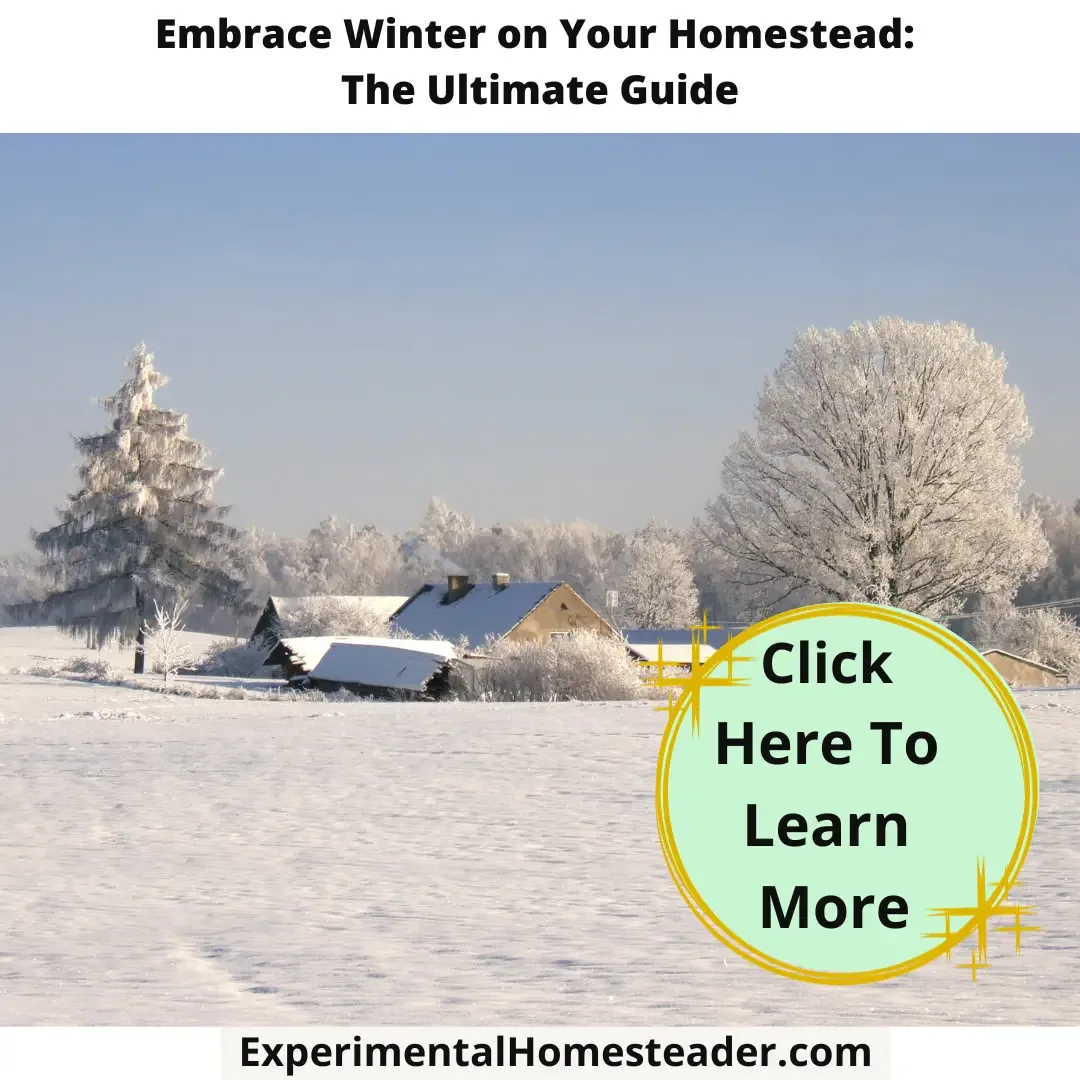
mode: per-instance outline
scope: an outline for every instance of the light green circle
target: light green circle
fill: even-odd
[[[1010,867],[1018,871],[1017,853],[1033,825],[1034,761],[1025,772],[1025,729],[1018,734],[1000,703],[1005,684],[988,685],[986,662],[961,641],[932,624],[934,634],[919,631],[910,615],[903,624],[858,613],[820,614],[745,635],[733,652],[753,658],[730,669],[748,685],[700,686],[700,732],[684,719],[669,748],[665,790],[667,823],[685,880],[725,931],[765,959],[806,972],[860,973],[906,965],[941,942],[946,920],[933,909],[971,907],[976,903],[978,863],[985,859],[986,897]],[[742,738],[746,722],[753,726],[753,761],[745,764],[740,746],[729,747],[729,764],[718,763],[720,723],[726,723],[729,738]],[[908,735],[928,731],[936,740],[937,756],[927,764],[912,763],[904,751]],[[761,738],[771,731],[785,734],[791,743],[788,764],[767,764],[761,757]],[[827,895],[843,899],[848,915],[842,925],[828,929],[815,918],[816,902]],[[798,813],[808,822],[802,847],[783,845],[778,829],[781,816]],[[848,764],[829,764],[822,755],[822,739],[834,731],[851,739]],[[806,888],[807,927],[799,927],[799,906],[790,927],[780,926],[780,916],[802,885]],[[812,831],[834,823],[817,815],[837,815],[841,828],[841,846],[815,846]],[[794,652],[776,652],[775,674],[792,674],[792,683],[774,683],[765,676],[765,652],[776,643],[792,643]],[[870,729],[871,722],[899,722],[903,727],[891,734],[891,765],[883,762],[883,734]],[[879,920],[879,902],[887,896],[904,898],[906,918],[893,905],[885,914],[905,926],[888,928]],[[850,685],[832,681],[830,660],[839,652],[854,653],[839,670],[860,680]],[[864,647],[871,659],[889,652],[882,666],[891,683],[873,674],[863,683]],[[886,821],[878,837],[879,815],[900,814],[906,827],[906,846],[899,846],[896,821]],[[799,683],[799,641],[808,641],[809,683]],[[773,840],[772,846],[749,846],[749,805],[756,807],[756,838]],[[818,732],[807,744],[806,764],[796,763],[798,732]],[[871,816],[858,827],[858,846],[851,846],[851,814]],[[862,927],[854,926],[856,895],[875,898],[862,908]],[[765,924],[766,885],[776,889],[768,928]],[[817,683],[817,653],[825,652],[827,682]],[[822,911],[829,921],[839,917],[838,905],[829,902]],[[721,661],[709,677],[725,676],[729,666]],[[968,919],[957,914],[950,923],[953,933]],[[919,739],[914,749],[925,754],[926,741]]]

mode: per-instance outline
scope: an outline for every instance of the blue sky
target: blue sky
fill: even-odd
[[[1010,377],[1025,393],[1035,433],[1024,458],[1029,487],[1062,498],[1080,497],[1080,377],[1076,329],[1080,296],[1080,137],[645,136],[9,137],[0,138],[0,496],[0,551],[24,547],[29,526],[45,527],[74,479],[70,434],[98,429],[105,417],[89,401],[117,388],[130,346],[145,339],[172,380],[160,400],[191,415],[191,428],[227,472],[219,492],[238,522],[299,534],[330,512],[397,530],[414,522],[433,493],[485,522],[531,517],[586,518],[621,529],[655,518],[687,524],[715,492],[721,458],[735,431],[751,421],[755,395],[799,329],[894,315],[917,320],[963,320],[1007,355]]]

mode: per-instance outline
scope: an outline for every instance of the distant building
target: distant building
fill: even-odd
[[[286,680],[312,673],[333,645],[346,644],[353,646],[383,646],[391,644],[404,650],[433,651],[427,646],[435,646],[435,651],[441,651],[446,643],[391,639],[386,637],[344,636],[312,636],[308,637],[290,637],[280,639],[265,660],[265,666],[280,669]]]
[[[459,666],[452,646],[448,642],[387,639],[370,639],[366,644],[353,641],[333,642],[303,682],[304,686],[329,692],[344,690],[363,696],[402,699],[438,699],[452,693]],[[468,669],[462,668],[460,677],[469,678]]]
[[[1064,674],[1050,666],[997,649],[983,651],[983,656],[998,672],[1010,687],[1023,688],[1051,687],[1065,685],[1068,681]]]
[[[621,630],[632,658],[651,664],[657,663],[662,647],[664,667],[690,667],[692,660],[692,643],[695,636],[701,641],[701,631],[687,628],[633,628]],[[710,624],[699,648],[699,661],[703,663],[728,640],[746,628],[742,626]]]
[[[558,582],[512,582],[506,574],[495,574],[489,583],[473,583],[467,575],[448,575],[446,584],[428,584],[421,587],[393,616],[391,625],[417,638],[440,638],[456,643],[463,638],[471,650],[479,649],[489,640],[542,641],[580,630],[590,630],[606,636],[617,636],[616,631],[567,584]]]
[[[664,639],[663,642],[627,644],[627,648],[633,659],[652,664],[658,663],[662,657],[664,667],[689,667],[692,663],[692,644],[669,644]],[[711,644],[699,644],[698,661],[703,664],[716,650]]]
[[[354,606],[373,616],[387,620],[409,599],[404,596],[353,596],[320,595],[303,597],[280,597],[270,596],[256,623],[251,635],[252,644],[260,637],[273,642],[280,641],[282,625],[287,626],[290,617],[307,607],[321,603]]]

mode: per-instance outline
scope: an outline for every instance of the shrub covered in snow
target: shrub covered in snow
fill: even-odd
[[[278,631],[281,637],[360,636],[376,637],[389,636],[389,620],[350,598],[332,596],[307,598],[279,620]]]
[[[242,678],[255,676],[264,664],[273,646],[273,642],[261,638],[255,642],[235,642],[224,639],[213,642],[201,656],[195,666],[197,673],[201,675]]]
[[[489,659],[480,669],[476,690],[484,699],[504,701],[632,700],[643,696],[642,670],[630,657],[622,641],[590,632],[578,632],[550,641],[501,641],[492,648]]]
[[[9,674],[27,674],[32,676],[49,678],[55,677],[81,678],[90,681],[112,681],[115,677],[114,670],[108,661],[101,658],[83,655],[73,658],[63,663],[39,665],[29,668],[14,668]]]
[[[1021,610],[1009,605],[989,606],[974,619],[973,638],[978,647],[984,649],[996,648],[1052,667],[1066,675],[1071,683],[1080,682],[1080,626],[1069,616],[1056,609]]]

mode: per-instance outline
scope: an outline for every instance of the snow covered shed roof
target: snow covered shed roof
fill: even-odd
[[[324,636],[320,637],[298,637],[282,639],[268,658],[268,663],[274,664],[283,663],[285,658],[282,653],[286,653],[291,661],[290,667],[301,672],[312,673],[333,646],[339,644],[361,647],[383,647],[392,645],[400,650],[420,652],[431,655],[440,655],[450,659],[454,654],[453,648],[448,642],[382,638],[358,636]]]
[[[421,643],[387,639],[375,639],[379,644],[358,644],[354,642],[334,642],[311,672],[311,680],[358,687],[422,692],[435,675],[445,668],[453,657],[453,648],[444,642],[424,642],[427,647],[439,647],[437,652],[422,651],[415,647]]]
[[[501,639],[512,631],[553,592],[561,586],[561,582],[513,582],[497,585],[493,582],[464,585],[459,594],[452,596],[449,582],[443,584],[425,584],[392,618],[394,626],[417,637],[439,637],[455,642],[464,637],[470,648],[481,647],[487,638]]]
[[[654,645],[663,640],[666,654],[670,646],[689,646],[692,642],[692,630],[685,628],[636,628],[620,630],[629,645]],[[728,625],[721,625],[714,627],[710,624],[704,641],[714,649],[725,643],[728,639],[746,628],[742,626]]]
[[[321,595],[294,597],[279,597],[271,594],[252,632],[252,639],[264,634],[271,635],[276,633],[275,627],[280,620],[289,618],[307,607],[322,604],[342,604],[364,610],[374,616],[388,619],[408,600],[408,596],[378,596]]]
[[[688,666],[692,663],[692,644],[668,644],[665,638],[663,645],[663,660],[665,665]],[[628,642],[628,650],[637,659],[651,663],[655,663],[659,660],[660,643],[644,643],[634,644]],[[704,644],[699,647],[699,661],[703,663],[717,650],[711,645]]]

